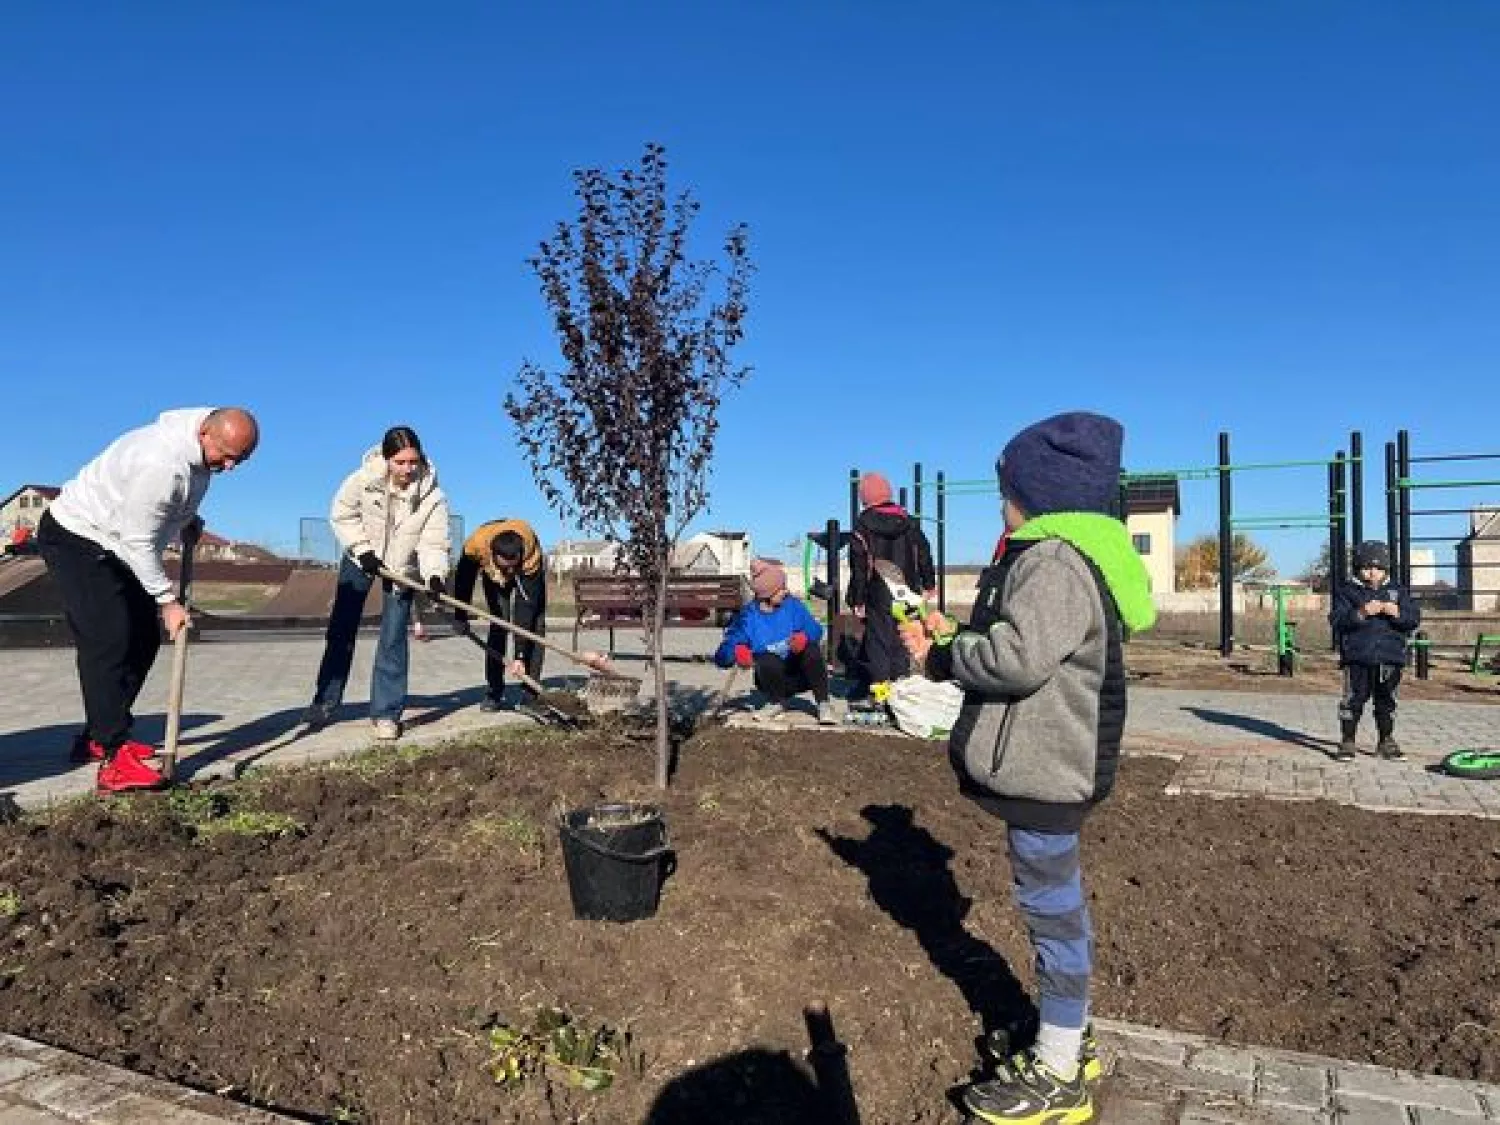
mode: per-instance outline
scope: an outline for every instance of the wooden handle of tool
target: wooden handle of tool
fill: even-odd
[[[735,664],[729,671],[710,714],[710,718],[717,718],[722,712],[727,702],[740,670],[739,664]]]
[[[507,665],[511,663],[504,655],[492,648],[472,632],[467,635],[471,641],[492,658]],[[533,678],[523,671],[518,674],[519,681],[539,695],[546,690],[542,684]]]
[[[167,704],[166,724],[161,771],[166,780],[172,780],[175,772],[180,732],[180,724],[185,684],[188,629],[185,622],[173,642],[173,659]]]
[[[167,705],[167,711],[161,773],[169,782],[174,778],[177,760],[186,671],[188,637],[191,621],[189,604],[194,556],[197,539],[184,537],[180,562],[178,600],[187,616],[173,641],[173,660]]]
[[[595,671],[600,671],[597,665],[583,657],[580,653],[553,642],[542,636],[445,594],[435,597],[439,603],[479,618],[559,654],[579,665]],[[387,568],[381,567],[381,577],[414,592],[432,596],[427,587]]]

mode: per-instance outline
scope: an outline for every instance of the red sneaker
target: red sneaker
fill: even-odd
[[[160,771],[125,749],[128,743],[118,750],[113,758],[101,764],[96,781],[96,790],[103,794],[166,788],[169,783]]]
[[[108,756],[106,749],[96,740],[86,739],[81,735],[75,735],[70,753],[70,760],[77,762],[103,762]],[[120,751],[141,760],[153,757],[157,754],[156,748],[148,744],[132,740],[128,740],[120,745]]]
[[[156,756],[158,752],[156,748],[149,744],[135,740],[127,740],[119,746],[119,751],[142,761]]]

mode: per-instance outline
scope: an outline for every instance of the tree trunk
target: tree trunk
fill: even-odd
[[[668,577],[668,566],[662,565],[657,582],[652,617],[652,657],[656,697],[656,746],[657,750],[656,781],[658,788],[668,788],[670,760],[669,715],[663,649],[666,592]]]

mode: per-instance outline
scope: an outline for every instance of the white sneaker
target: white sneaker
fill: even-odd
[[[783,704],[777,703],[768,703],[755,712],[754,717],[756,721],[765,722],[774,721],[780,719],[786,710]]]
[[[401,728],[399,722],[395,720],[382,718],[372,720],[375,738],[384,741],[392,741],[401,738]]]
[[[304,712],[302,718],[302,723],[312,729],[318,729],[331,724],[336,707],[329,704],[312,703]]]
[[[830,700],[826,700],[818,704],[818,724],[832,726],[840,723],[836,712],[834,703]]]

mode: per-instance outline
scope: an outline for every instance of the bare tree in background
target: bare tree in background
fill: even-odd
[[[554,373],[527,361],[504,404],[536,480],[550,507],[585,531],[621,545],[623,565],[640,578],[657,701],[657,785],[666,787],[670,762],[669,717],[662,641],[666,586],[673,551],[688,523],[706,507],[721,396],[746,378],[750,369],[731,365],[731,351],[742,340],[750,273],[747,229],[736,225],[725,238],[722,262],[689,259],[686,239],[700,205],[686,192],[670,197],[664,148],[648,143],[639,166],[612,174],[597,168],[574,172],[577,219],[560,223],[529,263],[536,271],[559,341],[564,368]]]

